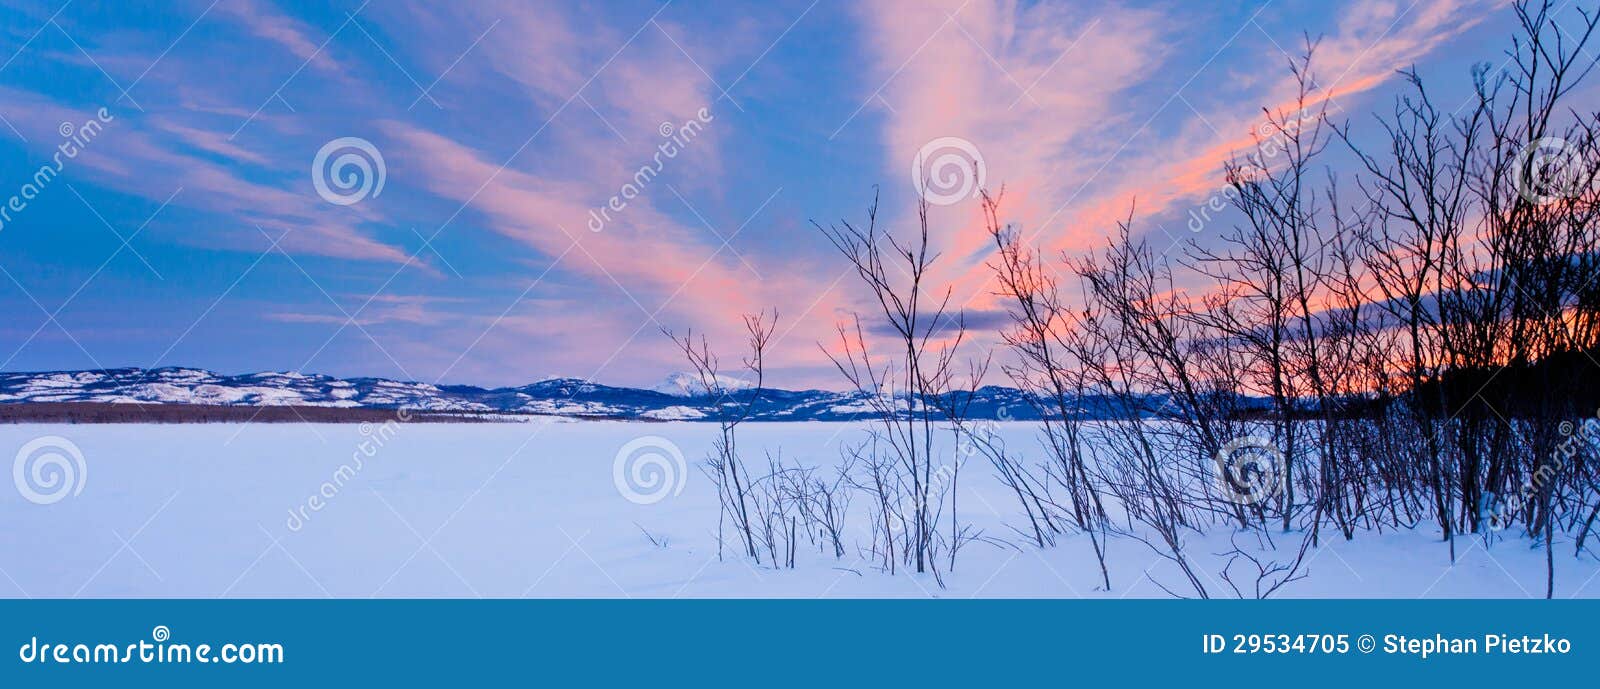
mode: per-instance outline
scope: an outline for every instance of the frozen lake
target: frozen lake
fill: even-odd
[[[882,573],[852,551],[841,559],[802,548],[794,570],[758,566],[733,555],[717,558],[717,505],[712,483],[698,468],[717,431],[713,424],[537,421],[519,424],[409,424],[385,429],[358,424],[0,425],[0,449],[67,441],[81,453],[86,473],[48,505],[27,499],[25,489],[0,491],[0,597],[708,597],[1167,597],[1151,579],[1175,588],[1181,577],[1166,560],[1134,538],[1111,539],[1111,591],[1105,591],[1086,538],[1066,538],[1053,548],[1037,549],[1010,528],[1022,525],[1020,509],[982,457],[973,457],[961,475],[958,497],[962,518],[1001,543],[969,543],[942,590],[929,576]],[[1543,594],[1544,554],[1515,538],[1486,546],[1481,537],[1462,537],[1453,566],[1443,545],[1421,529],[1411,533],[1359,534],[1353,543],[1332,537],[1308,555],[1308,577],[1285,588],[1284,596],[1419,597],[1521,597]],[[794,423],[743,425],[740,438],[749,464],[765,466],[763,450],[782,450],[786,458],[833,465],[841,443],[861,440],[863,425]],[[628,445],[680,449],[688,469],[651,505],[627,498],[613,473],[618,451]],[[1599,564],[1557,542],[1557,596],[1600,597]],[[1213,577],[1228,539],[1225,533],[1193,538],[1190,552]],[[1031,448],[1036,426],[1019,422],[1000,429],[1013,449]]]

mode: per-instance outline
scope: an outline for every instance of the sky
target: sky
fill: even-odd
[[[1049,253],[1090,250],[1134,207],[1134,232],[1165,248],[1214,236],[1227,217],[1196,223],[1190,213],[1221,192],[1223,162],[1246,149],[1267,108],[1284,108],[1295,91],[1288,64],[1309,37],[1320,37],[1314,67],[1321,96],[1364,137],[1401,87],[1395,70],[1414,65],[1447,99],[1465,99],[1471,64],[1502,64],[1513,26],[1508,3],[1497,0],[1397,0],[1226,2],[1012,2],[991,0],[704,2],[289,2],[281,0],[180,0],[158,3],[4,1],[0,56],[0,372],[188,365],[228,373],[274,370],[506,387],[557,376],[648,387],[686,366],[662,330],[703,332],[737,366],[744,313],[778,310],[767,380],[780,388],[843,387],[826,356],[840,323],[872,307],[854,276],[813,223],[862,222],[876,196],[881,226],[900,235],[914,230],[918,195],[929,198],[936,273],[987,347],[1000,320],[975,190],[1005,188],[1004,219]]]

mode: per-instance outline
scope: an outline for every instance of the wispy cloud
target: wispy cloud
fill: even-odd
[[[1051,252],[1086,250],[1137,205],[1138,219],[1160,218],[1219,189],[1225,161],[1248,150],[1267,110],[1294,109],[1289,61],[1303,45],[1300,33],[1269,34],[1265,16],[1247,13],[1212,40],[1181,47],[1175,40],[1196,18],[1116,5],[950,0],[923,12],[907,4],[879,3],[863,6],[860,13],[874,38],[875,73],[885,81],[869,106],[881,110],[890,173],[898,172],[927,142],[950,135],[971,141],[983,155],[990,188],[1006,187],[1005,217]],[[1425,57],[1482,20],[1504,2],[1484,0],[1445,0],[1413,3],[1365,0],[1353,4],[1317,48],[1315,67],[1322,97],[1336,109],[1391,79],[1395,71]],[[954,264],[958,300],[991,304],[987,244],[974,201],[934,210],[940,247]],[[1224,83],[1228,98],[1207,97]]]
[[[290,189],[244,178],[237,166],[194,153],[196,149],[238,160],[253,158],[264,163],[266,159],[227,143],[220,133],[197,130],[158,118],[142,117],[125,109],[114,109],[114,119],[92,146],[73,162],[94,174],[92,179],[113,189],[161,203],[181,187],[185,192],[178,200],[179,206],[215,213],[227,218],[205,232],[184,232],[180,240],[202,246],[259,250],[267,246],[257,226],[276,236],[284,236],[281,246],[290,251],[350,259],[404,262],[409,255],[399,247],[375,239],[357,226],[379,217],[369,209],[350,210],[325,203],[310,188],[310,177],[293,177]],[[25,131],[37,154],[45,158],[61,139],[56,127],[63,122],[82,122],[93,116],[94,108],[69,107],[41,95],[0,87],[0,112]],[[284,155],[272,163],[285,167],[301,167]]]
[[[228,17],[253,34],[270,42],[300,61],[316,68],[343,75],[343,69],[325,48],[327,37],[318,35],[307,25],[277,11],[263,0],[226,0],[217,6],[218,13]]]
[[[183,363],[242,368],[328,367],[350,373],[371,358],[369,334],[409,370],[500,384],[544,374],[591,375],[640,383],[678,366],[658,327],[701,329],[729,348],[741,343],[738,314],[776,307],[784,316],[771,362],[795,385],[827,385],[827,364],[816,348],[852,310],[870,311],[851,275],[807,220],[858,219],[876,184],[883,190],[885,224],[901,231],[914,218],[910,168],[928,142],[954,136],[981,152],[990,188],[1006,185],[1006,217],[1049,251],[1082,251],[1137,204],[1143,230],[1165,222],[1180,239],[1183,212],[1219,188],[1224,161],[1249,147],[1264,108],[1283,108],[1293,95],[1286,64],[1305,30],[1323,37],[1316,65],[1322,93],[1345,112],[1361,112],[1401,67],[1465,55],[1491,59],[1499,50],[1460,46],[1461,36],[1505,6],[1505,0],[1357,0],[1332,8],[1286,0],[1238,8],[1044,0],[889,0],[840,6],[803,0],[740,9],[694,3],[358,2],[311,10],[263,0],[223,0],[219,4],[97,13],[73,6],[29,44],[29,27],[1,38],[0,53],[19,55],[0,80],[1,151],[28,169],[51,153],[62,121],[81,121],[104,103],[118,118],[65,175],[116,225],[137,226],[171,198],[137,244],[179,286],[187,267],[253,258],[281,236],[277,249],[246,280],[154,290],[127,288],[117,297],[176,329],[140,345],[159,353],[183,332],[187,350],[218,359]],[[971,198],[932,210],[941,280],[955,283],[955,301],[988,331],[996,325],[986,237]],[[323,143],[352,135],[370,140],[386,161],[386,190],[352,206],[328,204],[313,187],[310,164]],[[41,227],[84,220],[80,204],[40,204],[0,240],[41,251]],[[230,308],[255,309],[270,324],[213,331],[191,325]],[[58,355],[29,347],[17,359],[63,365]],[[94,350],[131,351],[125,341],[87,338]],[[113,311],[91,289],[81,298],[85,308]],[[29,12],[25,25],[43,23],[53,10]],[[321,339],[354,332],[350,348]],[[87,255],[87,275],[106,259]],[[680,133],[705,113],[692,138]]]

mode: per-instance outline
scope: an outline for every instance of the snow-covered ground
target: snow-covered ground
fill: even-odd
[[[717,428],[700,423],[544,422],[518,424],[308,425],[0,425],[0,453],[29,448],[16,489],[0,488],[0,596],[61,597],[321,597],[411,596],[558,597],[1166,597],[1152,579],[1181,592],[1182,578],[1169,563],[1134,538],[1114,538],[1110,545],[1112,589],[1103,590],[1089,543],[1079,537],[1042,550],[1030,546],[1007,526],[1021,523],[1018,509],[980,456],[961,475],[959,502],[964,518],[988,535],[1017,545],[969,544],[941,590],[931,577],[881,573],[852,553],[839,560],[802,549],[796,570],[778,570],[716,555],[716,501],[710,481],[697,469]],[[1522,541],[1463,538],[1455,565],[1432,532],[1360,534],[1354,542],[1330,539],[1308,555],[1308,578],[1289,585],[1280,595],[1310,597],[1520,597],[1543,594],[1544,555]],[[786,458],[833,464],[841,442],[859,440],[863,426],[831,423],[774,423],[743,426],[741,448],[782,450]],[[680,450],[688,467],[654,504],[632,501],[619,488],[613,465],[624,447],[672,459],[671,447]],[[1557,596],[1600,597],[1600,564],[1557,542]],[[52,453],[86,469],[65,492],[29,483],[28,470]],[[1189,550],[1214,578],[1229,538],[1225,531],[1191,541]],[[1036,427],[1019,423],[1000,425],[1011,448],[1029,447]],[[656,494],[621,477],[638,499]],[[1226,586],[1213,579],[1206,586],[1225,596]],[[852,511],[865,514],[864,499]]]

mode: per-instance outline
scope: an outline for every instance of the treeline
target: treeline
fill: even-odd
[[[497,415],[473,412],[438,412],[360,407],[345,408],[295,405],[269,406],[71,402],[26,402],[0,404],[0,423],[52,423],[75,424],[136,423],[314,423],[453,422],[495,421]]]

